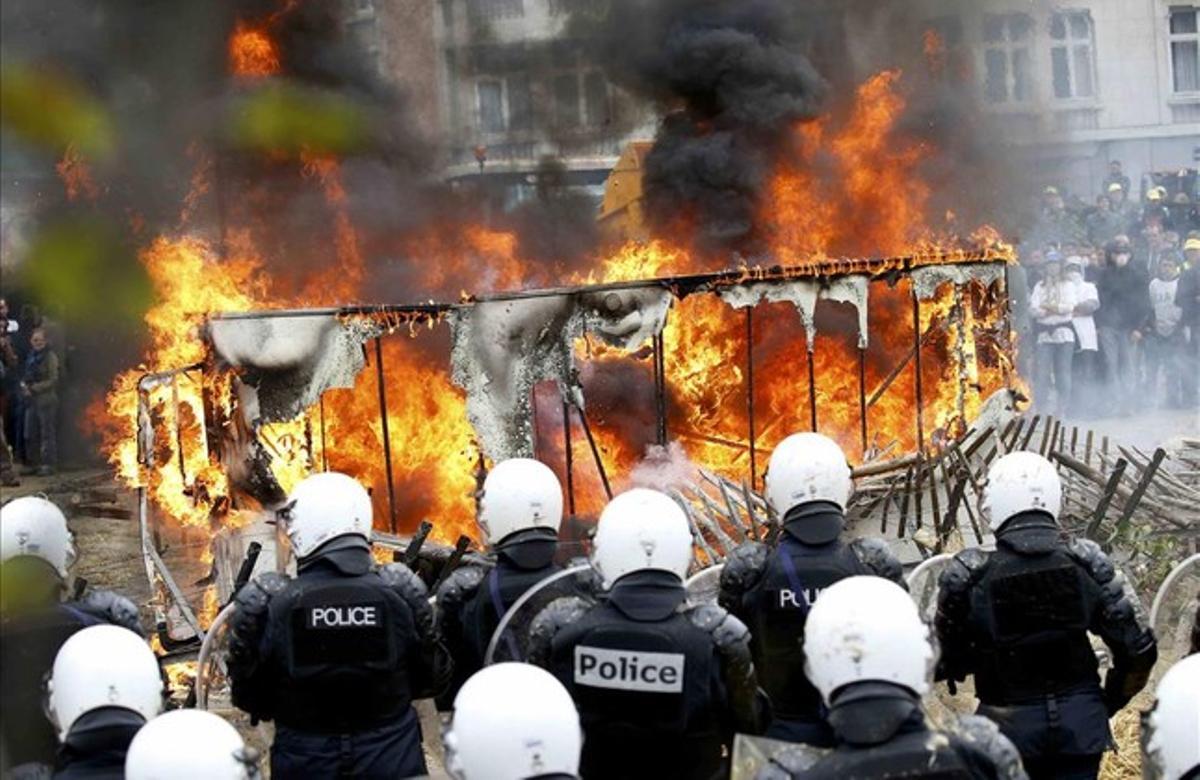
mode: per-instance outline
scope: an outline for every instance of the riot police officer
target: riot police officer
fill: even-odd
[[[837,748],[821,757],[801,745],[784,751],[759,773],[759,780],[904,777],[946,780],[1017,780],[1025,777],[1017,750],[988,719],[966,715],[950,730],[931,730],[921,704],[921,696],[930,689],[934,657],[928,629],[909,595],[895,584],[873,576],[853,576],[827,587],[811,609],[804,631],[808,674],[828,707],[828,716],[837,740]]]
[[[5,769],[17,776],[23,771],[43,771],[54,764],[57,744],[55,732],[45,717],[43,683],[62,644],[76,632],[91,625],[114,624],[141,634],[137,607],[127,599],[109,591],[92,591],[74,600],[62,601],[76,554],[65,516],[53,503],[41,497],[20,497],[0,507],[0,688],[4,693],[4,713],[0,721],[0,740],[4,746]]]
[[[148,722],[135,736],[129,747],[125,763],[125,780],[258,780],[258,752],[246,746],[235,728],[219,716],[203,710],[181,709],[166,713]]]
[[[734,731],[758,733],[766,716],[766,704],[758,688],[745,625],[716,604],[688,605],[683,581],[693,557],[692,538],[684,512],[670,497],[650,489],[633,489],[616,497],[601,513],[594,539],[593,564],[606,590],[594,604],[575,596],[552,602],[534,621],[530,630],[530,661],[548,669],[568,688],[579,710],[585,736],[581,765],[583,778],[711,778],[723,772],[722,746],[730,744]]]
[[[1191,655],[1178,662],[1165,673],[1157,688],[1155,706],[1148,712],[1142,714],[1142,740],[1144,776],[1153,780],[1194,780],[1200,776],[1200,655]]]
[[[298,560],[296,579],[274,573],[262,574],[238,593],[231,631],[229,666],[234,704],[259,720],[275,720],[275,739],[271,753],[271,773],[274,778],[405,777],[425,774],[419,723],[411,702],[439,693],[448,673],[444,648],[437,637],[424,583],[404,565],[394,563],[377,569],[372,560],[368,541],[372,525],[372,501],[364,488],[349,476],[332,472],[310,476],[297,486],[278,515]]]
[[[853,488],[850,468],[840,447],[830,439],[814,432],[789,435],[773,452],[765,479],[765,497],[784,525],[775,545],[750,541],[734,550],[721,573],[719,603],[750,627],[752,651],[761,684],[771,700],[773,717],[766,736],[823,747],[832,745],[832,733],[822,716],[820,696],[804,675],[804,626],[809,609],[821,590],[848,576],[874,574],[903,584],[901,565],[882,540],[862,538],[843,544],[844,510]]]
[[[578,713],[570,695],[559,681],[543,669],[528,664],[507,662],[490,666],[474,674],[461,688],[454,702],[452,723],[444,736],[447,769],[456,780],[526,780],[530,778],[572,780],[578,777],[582,736]]]
[[[1122,578],[1096,544],[1087,540],[1063,541],[1057,522],[1061,501],[1061,483],[1053,465],[1037,453],[1013,452],[997,460],[990,469],[980,506],[996,536],[997,548],[993,553],[976,548],[961,551],[940,577],[936,627],[943,653],[939,676],[956,682],[973,673],[980,714],[993,719],[1020,751],[1031,778],[1096,778],[1102,754],[1111,741],[1108,720],[1144,686],[1157,655],[1155,640],[1125,592]],[[1087,632],[1098,634],[1111,650],[1113,664],[1101,687],[1097,659]]]
[[[438,700],[439,709],[448,709],[462,683],[483,666],[485,652],[495,629],[508,608],[527,590],[560,568],[555,562],[558,532],[562,521],[563,497],[558,479],[548,467],[536,460],[517,458],[499,462],[486,477],[481,495],[478,521],[485,538],[497,556],[494,565],[468,565],[457,568],[437,590],[438,626],[455,663],[452,684]]]
[[[47,713],[61,740],[56,780],[76,780],[84,778],[122,778],[128,746],[139,729],[162,711],[165,692],[157,658],[142,637],[124,628],[107,625],[97,625],[81,630],[66,641],[56,656],[51,677],[47,684]]]

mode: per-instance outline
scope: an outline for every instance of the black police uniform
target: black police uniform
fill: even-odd
[[[834,702],[829,714],[838,743],[835,749],[820,756],[799,746],[787,749],[775,756],[758,774],[756,780],[843,780],[847,778],[908,778],[926,780],[1022,780],[1025,776],[1017,750],[999,731],[995,724],[979,716],[964,716],[952,730],[935,730],[931,728],[915,694],[896,685],[874,682],[861,682],[847,687]]]
[[[760,682],[771,700],[773,719],[766,733],[768,737],[826,747],[833,745],[833,735],[824,720],[821,697],[804,673],[803,635],[809,608],[823,589],[847,577],[858,575],[881,576],[905,587],[901,565],[881,539],[857,539],[845,544],[838,540],[844,526],[843,512],[832,502],[818,501],[795,506],[785,517],[783,531],[775,546],[750,541],[734,550],[721,572],[719,603],[748,626],[751,633],[751,647]]]
[[[41,765],[47,769],[55,765],[58,742],[56,734],[44,713],[44,682],[62,645],[75,633],[89,626],[111,624],[123,627],[142,635],[137,608],[131,601],[110,591],[92,591],[75,601],[55,604],[5,617],[0,622],[0,689],[4,694],[3,714],[0,718],[0,738],[3,742],[8,772],[26,765]]]
[[[1094,542],[1081,540],[1064,543],[1051,515],[1037,510],[1014,515],[998,530],[996,552],[969,549],[959,553],[940,579],[936,626],[942,650],[938,677],[960,680],[973,673],[980,714],[994,720],[1020,751],[1031,778],[1095,778],[1102,753],[1111,742],[1108,720],[1144,686],[1158,654],[1153,634],[1143,623],[1109,560]],[[1113,665],[1101,688],[1097,660],[1087,633],[1100,635],[1112,653]]]
[[[83,715],[76,720],[58,752],[58,764],[54,776],[55,780],[123,780],[125,759],[130,744],[136,734],[145,723],[143,716],[126,709],[113,707],[94,710]]]
[[[411,701],[437,694],[449,675],[448,659],[437,635],[424,583],[402,563],[375,568],[365,541],[353,535],[334,539],[301,562],[296,580],[274,573],[261,575],[238,594],[231,632],[229,666],[234,704],[258,720],[275,720],[276,728],[271,754],[271,775],[279,779],[340,777],[389,778],[425,775],[419,723]]]
[[[713,778],[725,775],[722,745],[730,745],[735,731],[757,733],[765,722],[767,705],[757,685],[746,626],[715,604],[688,605],[682,581],[668,571],[646,570],[625,575],[594,604],[575,596],[552,602],[534,621],[530,630],[530,661],[549,670],[569,689],[579,711],[584,734],[580,774],[586,780],[612,778]]]
[[[557,535],[552,529],[536,528],[519,531],[506,537],[496,547],[495,565],[471,565],[457,568],[437,590],[438,628],[453,659],[453,675],[450,685],[437,701],[439,710],[451,710],[457,692],[469,677],[482,668],[486,651],[496,627],[507,610],[529,589],[561,569],[554,561],[557,548]]]

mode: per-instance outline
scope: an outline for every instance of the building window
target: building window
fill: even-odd
[[[509,129],[515,131],[527,131],[532,129],[533,123],[532,101],[529,76],[522,74],[507,77],[506,82],[508,103]]]
[[[508,77],[502,81],[497,79],[480,80],[476,84],[480,131],[495,134],[510,131],[527,131],[533,128],[533,113],[530,80],[527,74],[516,74]]]
[[[1200,92],[1200,9],[1193,7],[1171,7],[1169,19],[1169,40],[1174,93]]]
[[[991,103],[1026,102],[1032,98],[1031,66],[1031,45],[1034,26],[1031,16],[1020,13],[1007,14],[985,14],[983,22],[984,54],[984,91],[986,99]]]
[[[1086,11],[1065,11],[1053,13],[1050,20],[1052,82],[1055,97],[1060,99],[1093,97],[1095,93],[1093,76],[1094,72],[1093,47],[1094,33],[1090,13]]]
[[[581,124],[580,105],[579,73],[565,73],[553,77],[554,114],[556,126],[560,128],[575,128]]]
[[[477,91],[480,129],[486,133],[500,133],[506,129],[503,105],[503,88],[501,82],[488,80],[477,82]]]
[[[594,127],[604,127],[611,123],[611,106],[609,98],[608,84],[603,74],[598,71],[590,71],[584,75],[584,92],[586,119],[588,125]]]
[[[467,0],[468,14],[474,19],[491,19],[516,18],[524,16],[523,0]]]

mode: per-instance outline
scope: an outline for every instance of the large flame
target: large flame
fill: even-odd
[[[306,184],[322,191],[334,226],[329,265],[303,280],[273,280],[257,250],[253,226],[225,236],[221,253],[194,230],[190,197],[181,235],[158,237],[141,253],[159,300],[145,317],[153,339],[143,367],[117,377],[100,417],[111,459],[123,480],[146,488],[156,506],[180,523],[198,525],[237,522],[225,470],[206,442],[205,421],[230,419],[230,378],[197,370],[142,388],[143,404],[160,434],[139,463],[137,437],[139,377],[204,362],[207,354],[197,330],[211,313],[374,299],[336,159],[307,155],[302,160]],[[450,382],[446,343],[433,350],[424,340],[446,338],[442,327],[412,339],[384,336],[381,345],[392,461],[392,500],[384,465],[375,344],[365,345],[369,363],[352,389],[333,390],[297,420],[263,426],[259,433],[280,486],[287,491],[308,473],[327,467],[353,474],[373,489],[377,528],[389,528],[394,500],[398,528],[409,531],[425,518],[434,521],[437,540],[475,535],[473,496],[479,452],[465,412],[464,393]],[[930,192],[918,173],[921,164],[934,150],[898,139],[894,126],[904,107],[896,72],[887,71],[863,83],[844,119],[827,118],[794,127],[795,165],[783,165],[771,176],[759,219],[774,263],[800,265],[835,257],[917,253],[931,256],[1008,258],[1012,251],[986,230],[963,242],[930,226],[926,213]],[[861,357],[865,395],[878,397],[868,410],[869,447],[909,450],[918,446],[915,416],[914,306],[909,281],[870,285],[869,349],[859,354],[856,316],[845,307],[828,304],[834,327],[817,332],[811,352],[797,311],[788,304],[762,304],[753,310],[755,441],[760,475],[769,451],[785,434],[810,428],[809,365],[815,378],[818,428],[841,442],[853,460],[864,456],[859,398]],[[669,439],[680,442],[691,462],[741,481],[749,476],[750,435],[746,314],[707,294],[685,297],[671,312],[663,340]],[[1000,309],[981,286],[959,291],[947,284],[916,313],[921,334],[933,328],[922,354],[924,444],[960,430],[988,394],[1007,383],[1007,366],[998,346],[977,342],[977,335],[997,323]],[[412,300],[460,287],[463,294],[557,282],[543,266],[520,258],[516,236],[475,225],[430,230],[406,247],[422,262]],[[628,280],[699,271],[705,261],[680,245],[658,240],[630,243],[594,260],[589,270],[567,279],[577,283]],[[587,409],[599,455],[611,480],[619,486],[653,439],[652,420],[628,421],[646,409],[601,405]],[[278,53],[263,30],[239,25],[230,41],[231,71],[244,77],[278,72]],[[638,381],[649,387],[652,362],[648,349],[631,356],[589,343],[579,345],[584,385],[631,361]],[[571,428],[577,507],[582,514],[597,511],[603,496],[587,439],[577,418]],[[562,417],[539,420],[539,454],[562,472]],[[192,189],[208,188],[207,178],[197,173]]]

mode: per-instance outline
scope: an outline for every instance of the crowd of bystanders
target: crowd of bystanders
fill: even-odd
[[[1020,372],[1032,376],[1036,407],[1047,414],[1079,419],[1110,415],[1130,415],[1153,408],[1197,408],[1200,404],[1200,184],[1196,170],[1185,170],[1167,177],[1146,177],[1136,203],[1130,193],[1131,183],[1118,160],[1112,162],[1101,193],[1089,204],[1078,198],[1067,199],[1055,185],[1043,189],[1037,220],[1020,246],[1020,265],[1013,270],[1010,291],[1020,346]]]
[[[58,436],[59,394],[63,376],[63,359],[60,351],[61,339],[56,339],[59,329],[33,305],[23,306],[18,317],[12,319],[6,299],[0,297],[0,485],[13,486],[19,483],[17,472],[18,464],[22,464],[21,474],[52,475],[58,467]]]

